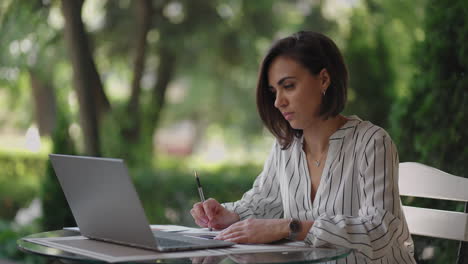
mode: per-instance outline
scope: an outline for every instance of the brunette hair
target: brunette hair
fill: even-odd
[[[257,84],[257,107],[260,117],[265,125],[276,138],[284,149],[288,149],[295,137],[300,137],[303,130],[293,129],[284,118],[279,110],[274,106],[275,96],[269,89],[268,76],[268,71],[273,60],[281,55],[293,59],[307,69],[313,75],[318,75],[323,68],[327,69],[331,80],[330,84],[322,100],[322,104],[320,107],[320,116],[324,119],[336,116],[342,112],[346,103],[348,80],[348,72],[342,56],[336,44],[329,38],[323,34],[309,31],[301,31],[279,40],[274,43],[267,53],[261,64]]]

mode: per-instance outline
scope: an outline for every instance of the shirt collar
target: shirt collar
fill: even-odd
[[[355,115],[350,115],[352,116],[344,116],[349,120],[344,124],[336,131],[332,134],[329,138],[330,143],[339,139],[342,139],[347,133],[352,132],[357,125],[362,121],[359,117]],[[299,139],[300,145],[298,146],[302,146],[304,141],[304,137],[302,134]]]

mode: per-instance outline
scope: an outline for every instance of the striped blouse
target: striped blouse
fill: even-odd
[[[243,195],[242,199],[236,202],[223,204],[226,208],[239,214],[241,220],[248,218],[295,218],[301,220],[315,221],[304,241],[314,247],[343,247],[355,249],[347,258],[337,261],[341,263],[416,263],[413,256],[413,244],[402,209],[398,186],[398,175],[399,161],[396,147],[385,130],[367,121],[363,121],[353,115],[343,126],[330,136],[329,149],[319,185],[313,203],[311,199],[311,184],[305,152],[303,150],[303,137],[296,139],[287,150],[281,150],[279,143],[275,143],[261,173],[256,179],[252,188]]]

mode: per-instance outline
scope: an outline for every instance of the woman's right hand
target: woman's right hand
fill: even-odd
[[[194,205],[190,212],[195,221],[195,223],[201,227],[205,227],[217,229],[223,229],[240,220],[239,214],[228,210],[222,206],[219,202],[214,199],[210,198],[204,202],[199,202]]]

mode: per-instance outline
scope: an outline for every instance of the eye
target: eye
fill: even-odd
[[[286,89],[290,89],[294,88],[295,84],[293,83],[289,83],[282,86]]]

